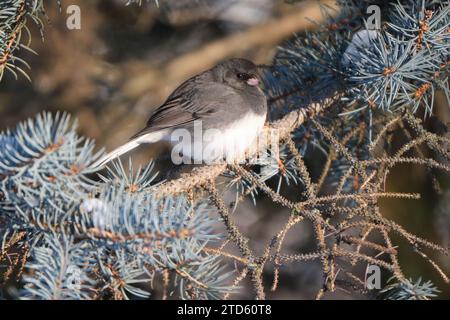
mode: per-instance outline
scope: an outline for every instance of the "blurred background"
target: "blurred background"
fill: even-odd
[[[16,54],[29,63],[31,82],[21,75],[17,81],[8,71],[0,84],[0,129],[4,130],[42,111],[66,111],[78,119],[80,133],[96,140],[97,146],[109,150],[127,141],[130,136],[143,127],[152,109],[161,104],[170,92],[186,79],[227,57],[244,57],[260,64],[270,64],[279,43],[293,35],[315,27],[321,18],[319,2],[315,1],[239,0],[163,0],[157,5],[153,2],[125,6],[126,0],[96,0],[90,1],[62,1],[61,12],[55,1],[47,1],[48,20],[45,24],[44,41],[40,40],[40,29],[30,23],[33,39],[31,47],[38,55],[23,51]],[[438,196],[433,191],[425,170],[404,166],[392,172],[387,188],[391,191],[420,192],[423,200],[383,200],[382,207],[385,216],[405,226],[407,230],[446,246],[450,243],[450,191]],[[251,245],[260,250],[285,223],[288,213],[261,197],[255,207],[250,200],[243,202],[234,215],[238,224],[251,240]],[[312,299],[320,288],[322,275],[319,263],[292,264],[282,269],[279,289],[274,293],[268,293],[268,299]],[[433,281],[442,292],[440,298],[450,298],[450,291],[430,266],[409,249],[402,250],[400,241],[400,261],[407,276]],[[307,252],[315,249],[310,227],[301,223],[289,232],[285,244],[285,253]],[[81,30],[68,30],[66,8],[74,3],[81,8]],[[133,163],[140,164],[148,162],[159,151],[146,148],[133,154]],[[447,103],[441,94],[436,100],[435,110],[446,124],[449,120]],[[338,291],[323,298],[363,298],[350,292]],[[449,257],[434,257],[450,271]],[[251,289],[243,291],[234,298],[252,298]],[[316,161],[312,153],[306,160],[313,171]],[[265,281],[271,283],[273,275],[269,268]],[[360,265],[360,272],[364,274],[365,265]],[[384,273],[383,281],[387,281],[388,275]],[[334,2],[321,1],[330,5]]]

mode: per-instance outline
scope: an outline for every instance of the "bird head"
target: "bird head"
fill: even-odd
[[[258,67],[252,62],[248,60],[244,59],[237,58],[233,58],[220,63],[213,68],[213,72],[215,73],[217,79],[222,82],[236,89],[244,90],[247,89],[256,88],[260,85],[260,80],[258,72]]]

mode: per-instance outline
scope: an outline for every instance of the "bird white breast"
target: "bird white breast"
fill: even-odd
[[[266,117],[265,115],[258,115],[253,112],[248,112],[239,119],[224,129],[212,129],[202,130],[201,126],[194,125],[194,137],[189,141],[183,138],[183,141],[176,140],[178,144],[174,143],[174,147],[172,153],[172,159],[176,163],[181,163],[173,157],[181,152],[184,163],[192,163],[191,160],[196,164],[206,163],[207,164],[213,164],[225,161],[229,163],[239,161],[245,158],[245,154],[255,142],[264,125]]]

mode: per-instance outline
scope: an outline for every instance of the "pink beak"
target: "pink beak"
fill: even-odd
[[[257,86],[259,85],[259,81],[258,79],[253,77],[254,78],[250,78],[247,80],[247,84],[251,86]]]

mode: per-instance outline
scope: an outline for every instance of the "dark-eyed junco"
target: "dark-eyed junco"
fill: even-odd
[[[220,63],[208,70],[191,78],[179,86],[167,99],[161,106],[154,110],[149,119],[145,128],[132,137],[130,141],[111,152],[93,164],[92,167],[99,168],[114,159],[144,143],[155,143],[162,140],[171,142],[173,149],[172,155],[181,156],[184,162],[192,160],[195,164],[204,163],[212,163],[223,160],[229,161],[235,161],[241,158],[256,139],[265,122],[267,111],[266,97],[260,87],[257,66],[250,61],[243,59],[231,59]],[[174,162],[179,161],[176,157],[171,157]]]

